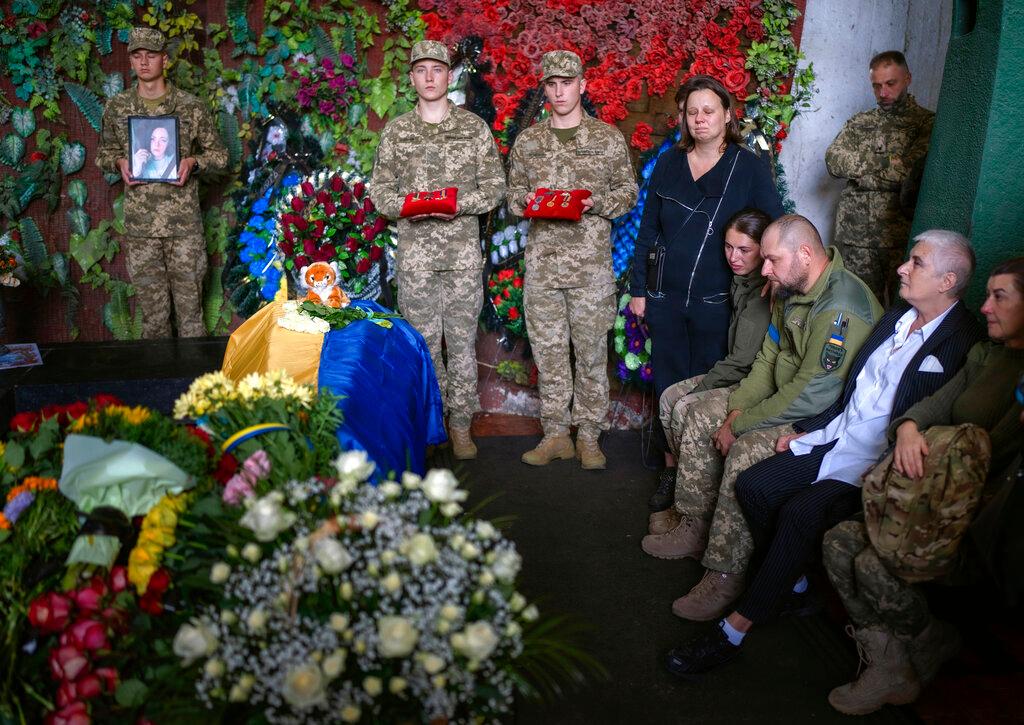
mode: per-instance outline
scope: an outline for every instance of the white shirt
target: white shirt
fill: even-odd
[[[835,418],[824,428],[810,433],[789,443],[794,455],[806,455],[813,447],[837,441],[834,447],[824,456],[818,472],[817,480],[837,480],[859,486],[861,477],[878,459],[887,447],[886,431],[891,415],[897,389],[906,367],[953,307],[953,303],[941,314],[911,334],[910,329],[919,313],[911,307],[896,323],[894,333],[871,354],[857,377],[854,392],[841,414]]]

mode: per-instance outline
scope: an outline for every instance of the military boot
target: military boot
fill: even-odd
[[[574,459],[576,451],[571,438],[566,434],[551,436],[545,435],[535,448],[522,454],[521,461],[529,465],[540,466],[546,465],[555,459]]]
[[[677,467],[667,467],[659,473],[658,484],[656,490],[650,497],[648,501],[649,510],[653,512],[659,512],[671,507],[674,501],[677,472]]]
[[[950,624],[932,617],[925,629],[909,642],[909,656],[920,683],[925,686],[933,680],[942,664],[951,659],[959,652],[962,642],[961,634]]]
[[[655,535],[664,534],[675,528],[681,522],[681,515],[673,508],[669,508],[665,510],[652,513],[649,517],[649,534]]]
[[[469,427],[458,427],[452,426],[450,430],[450,435],[454,457],[458,460],[466,460],[475,459],[477,455],[477,449],[473,441]]]
[[[709,621],[720,618],[745,589],[743,575],[711,570],[707,570],[702,578],[687,594],[672,603],[672,612],[678,617],[693,621]]]
[[[600,470],[606,468],[606,458],[600,448],[599,443],[597,438],[578,436],[576,443],[576,457],[580,460],[582,468],[586,470]]]
[[[861,659],[867,666],[856,681],[834,688],[828,696],[829,703],[839,712],[850,715],[862,715],[874,712],[886,704],[902,705],[914,702],[920,691],[920,684],[912,666],[905,643],[886,630],[865,628],[852,631]]]
[[[708,533],[710,526],[709,522],[690,516],[682,516],[679,523],[675,527],[663,534],[651,534],[644,537],[641,543],[642,549],[647,553],[657,558],[667,559],[696,558],[700,557],[706,547]]]

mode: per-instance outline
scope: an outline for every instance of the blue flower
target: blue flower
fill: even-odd
[[[280,287],[281,272],[275,267],[271,267],[267,271],[264,283],[262,284],[260,292],[262,297],[267,300],[272,300]]]
[[[264,222],[264,229],[269,232],[273,233],[276,228],[277,222],[276,218],[271,217]]]
[[[269,191],[268,194],[263,197],[259,199],[253,204],[252,211],[255,215],[261,215],[268,209],[269,203],[268,201]]]

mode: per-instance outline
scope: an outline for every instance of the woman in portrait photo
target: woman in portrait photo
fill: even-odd
[[[134,152],[132,160],[132,176],[137,179],[173,181],[177,179],[177,162],[175,150],[171,143],[171,135],[169,130],[166,126],[160,125],[153,128],[150,134],[148,146],[144,148],[139,148]]]

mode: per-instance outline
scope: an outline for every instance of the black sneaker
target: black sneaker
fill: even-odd
[[[663,469],[659,475],[657,488],[654,494],[649,498],[648,505],[651,512],[663,511],[671,507],[674,502],[674,495],[677,469],[674,467]]]
[[[693,680],[715,668],[732,660],[740,654],[741,646],[731,644],[718,622],[699,635],[681,646],[670,651],[668,655],[666,665],[669,672],[684,679]]]

